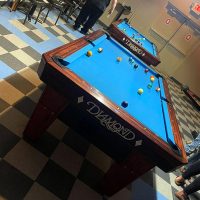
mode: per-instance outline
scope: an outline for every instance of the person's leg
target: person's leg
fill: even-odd
[[[193,154],[192,156],[188,158],[188,162],[187,167],[188,167],[194,163],[195,162],[199,160],[200,160],[200,153],[198,150],[198,152]]]
[[[81,30],[82,33],[87,33],[89,29],[93,27],[93,26],[103,13],[103,12],[104,11],[100,10],[94,6],[92,8],[92,12],[90,14],[88,19]]]
[[[181,176],[176,177],[175,181],[176,185],[181,186],[179,185],[184,185],[186,179],[190,179],[189,178],[198,174],[200,174],[200,160],[199,160],[195,162],[186,169],[185,172],[183,172]]]
[[[199,189],[200,191],[200,177],[197,177],[192,183],[188,185],[182,190],[175,193],[175,196],[180,200],[186,200],[188,199],[188,195],[193,194],[193,193],[198,191]]]
[[[183,189],[186,194],[189,195],[199,190],[200,190],[200,177],[197,177],[192,183],[188,185]]]
[[[198,152],[193,154],[193,155],[188,158],[188,164],[187,164],[180,168],[180,172],[183,173],[185,172],[187,168],[195,162],[199,160],[200,160],[200,153],[198,150]]]
[[[195,179],[191,184],[187,186],[181,191],[176,192],[175,195],[179,200],[187,200],[188,198],[187,196],[199,190],[200,190],[200,177],[199,177]],[[198,160],[188,167],[184,173],[180,176],[176,178],[175,182],[182,183],[186,180],[184,179],[188,179],[192,176],[194,176],[200,173],[200,160]]]
[[[87,1],[82,8],[75,22],[74,28],[75,30],[79,28],[80,26],[80,25],[84,24],[84,23],[87,19],[91,11],[91,7],[89,3]]]
[[[183,178],[186,179],[187,179],[200,173],[200,160],[199,160],[195,162],[186,169],[186,170],[182,175]]]

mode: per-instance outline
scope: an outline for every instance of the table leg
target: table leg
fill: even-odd
[[[36,140],[41,134],[45,132],[45,131],[53,122],[57,117],[59,113],[63,111],[66,106],[68,105],[68,101],[67,98],[62,95],[58,93],[50,87],[46,86],[46,87],[29,121],[24,131],[24,136],[29,138],[33,140]]]
[[[155,167],[155,164],[146,156],[143,153],[139,152],[134,152],[133,154],[129,156],[129,158],[124,161],[120,163],[114,163],[107,172],[104,177],[101,185],[102,193],[107,195],[110,196],[114,194],[128,185],[135,180],[148,171],[154,167]]]

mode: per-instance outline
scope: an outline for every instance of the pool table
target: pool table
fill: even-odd
[[[160,63],[160,61],[156,45],[150,41],[150,40],[140,33],[134,28],[129,24],[127,19],[121,19],[112,23],[109,28],[109,32],[111,35],[113,37],[120,43],[145,62],[146,64],[156,66]]]
[[[38,73],[39,77],[46,83],[46,87],[24,131],[24,136],[34,140],[38,139],[41,134],[45,131],[58,116],[76,131],[110,156],[116,161],[110,168],[104,177],[101,184],[102,192],[108,195],[112,195],[155,166],[159,167],[166,172],[170,171],[187,162],[186,156],[175,115],[171,102],[166,80],[138,58],[132,54],[125,48],[103,31],[100,30],[43,54],[41,62],[39,66]],[[138,93],[138,89],[143,89],[143,93]],[[153,76],[154,81],[150,81]],[[160,90],[156,91],[156,88],[160,88]]]

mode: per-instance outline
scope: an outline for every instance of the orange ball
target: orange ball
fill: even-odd
[[[122,61],[122,58],[121,57],[117,57],[117,61],[120,62]]]
[[[154,79],[156,78],[152,77],[150,78],[151,82],[154,82],[156,80]]]

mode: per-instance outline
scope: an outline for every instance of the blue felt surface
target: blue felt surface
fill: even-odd
[[[149,67],[140,60],[116,42],[112,39],[106,39],[106,35],[103,36],[95,41],[96,46],[94,48],[91,44],[78,51],[65,59],[69,64],[67,67],[87,82],[93,87],[97,89],[109,99],[127,112],[160,137],[167,142],[166,128],[171,127],[169,120],[164,120],[164,117],[170,118],[168,112],[163,113],[163,107],[166,111],[166,106],[162,107],[163,102],[161,99],[161,93],[155,91],[156,87],[160,87],[163,91],[163,85],[159,83],[162,82],[162,78],[156,78],[151,89],[146,86],[150,83],[150,76],[157,74],[152,70],[150,68],[148,74],[143,71]],[[128,101],[128,107],[124,108],[120,105],[124,101]],[[88,50],[92,50],[93,54],[90,58],[86,54]],[[143,88],[144,92],[141,96],[137,92],[139,88]],[[133,57],[135,63],[130,65],[129,58]],[[122,57],[122,62],[117,62],[116,57]],[[103,48],[102,54],[97,51],[99,47]],[[135,70],[133,65],[137,63],[139,67]],[[165,121],[170,124],[166,125],[165,126]],[[174,138],[170,139],[174,142]]]
[[[134,39],[140,39],[138,40],[142,43],[142,47],[147,51],[152,54],[152,55],[157,56],[157,52],[154,44],[147,39],[146,37],[141,34],[135,29],[128,24],[124,21],[122,21],[119,25],[118,23],[118,28],[122,31],[129,37],[132,38],[134,34]],[[142,39],[145,38],[145,40]]]

